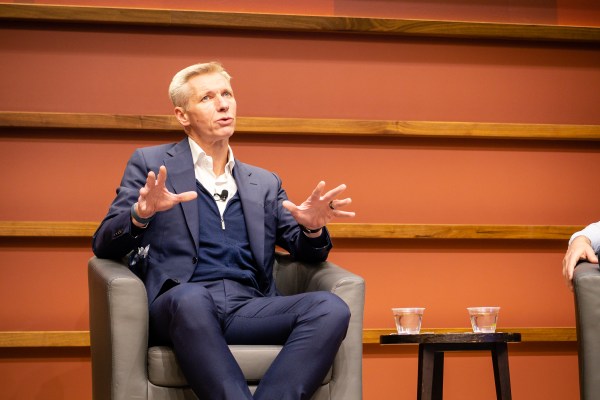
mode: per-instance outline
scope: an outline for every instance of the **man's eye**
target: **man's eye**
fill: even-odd
[[[230,92],[227,91],[223,93],[223,96],[226,97],[231,97],[234,95]]]
[[[210,98],[208,95],[203,97],[199,100],[202,102],[205,102],[211,99]]]

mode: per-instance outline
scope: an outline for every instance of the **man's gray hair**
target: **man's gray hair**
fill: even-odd
[[[188,82],[192,78],[198,75],[212,73],[219,73],[225,77],[230,82],[231,77],[219,62],[209,62],[207,63],[201,63],[192,65],[183,69],[177,73],[174,76],[169,87],[169,94],[172,102],[175,107],[180,107],[187,111],[188,101],[192,94]]]

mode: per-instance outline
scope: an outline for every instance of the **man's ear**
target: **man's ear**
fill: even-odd
[[[181,125],[185,127],[189,126],[190,122],[188,117],[187,114],[182,107],[175,107],[174,112],[177,119]]]

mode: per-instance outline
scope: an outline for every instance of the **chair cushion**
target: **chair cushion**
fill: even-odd
[[[148,371],[149,381],[155,385],[159,386],[178,387],[184,387],[188,386],[187,382],[176,360],[175,355],[171,348],[166,346],[156,346],[148,348]],[[271,345],[231,345],[230,348],[234,357],[240,366],[247,381],[260,381],[273,361],[279,353],[283,346]],[[324,385],[331,380],[331,368],[323,382]]]

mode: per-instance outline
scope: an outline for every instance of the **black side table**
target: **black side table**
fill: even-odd
[[[404,335],[393,334],[380,336],[380,344],[384,345],[395,344],[419,344],[417,400],[441,400],[443,396],[443,382],[444,352],[451,351],[475,351],[490,350],[493,364],[497,400],[512,400],[511,391],[508,358],[508,342],[521,342],[521,333],[444,333],[440,334],[428,333]]]

